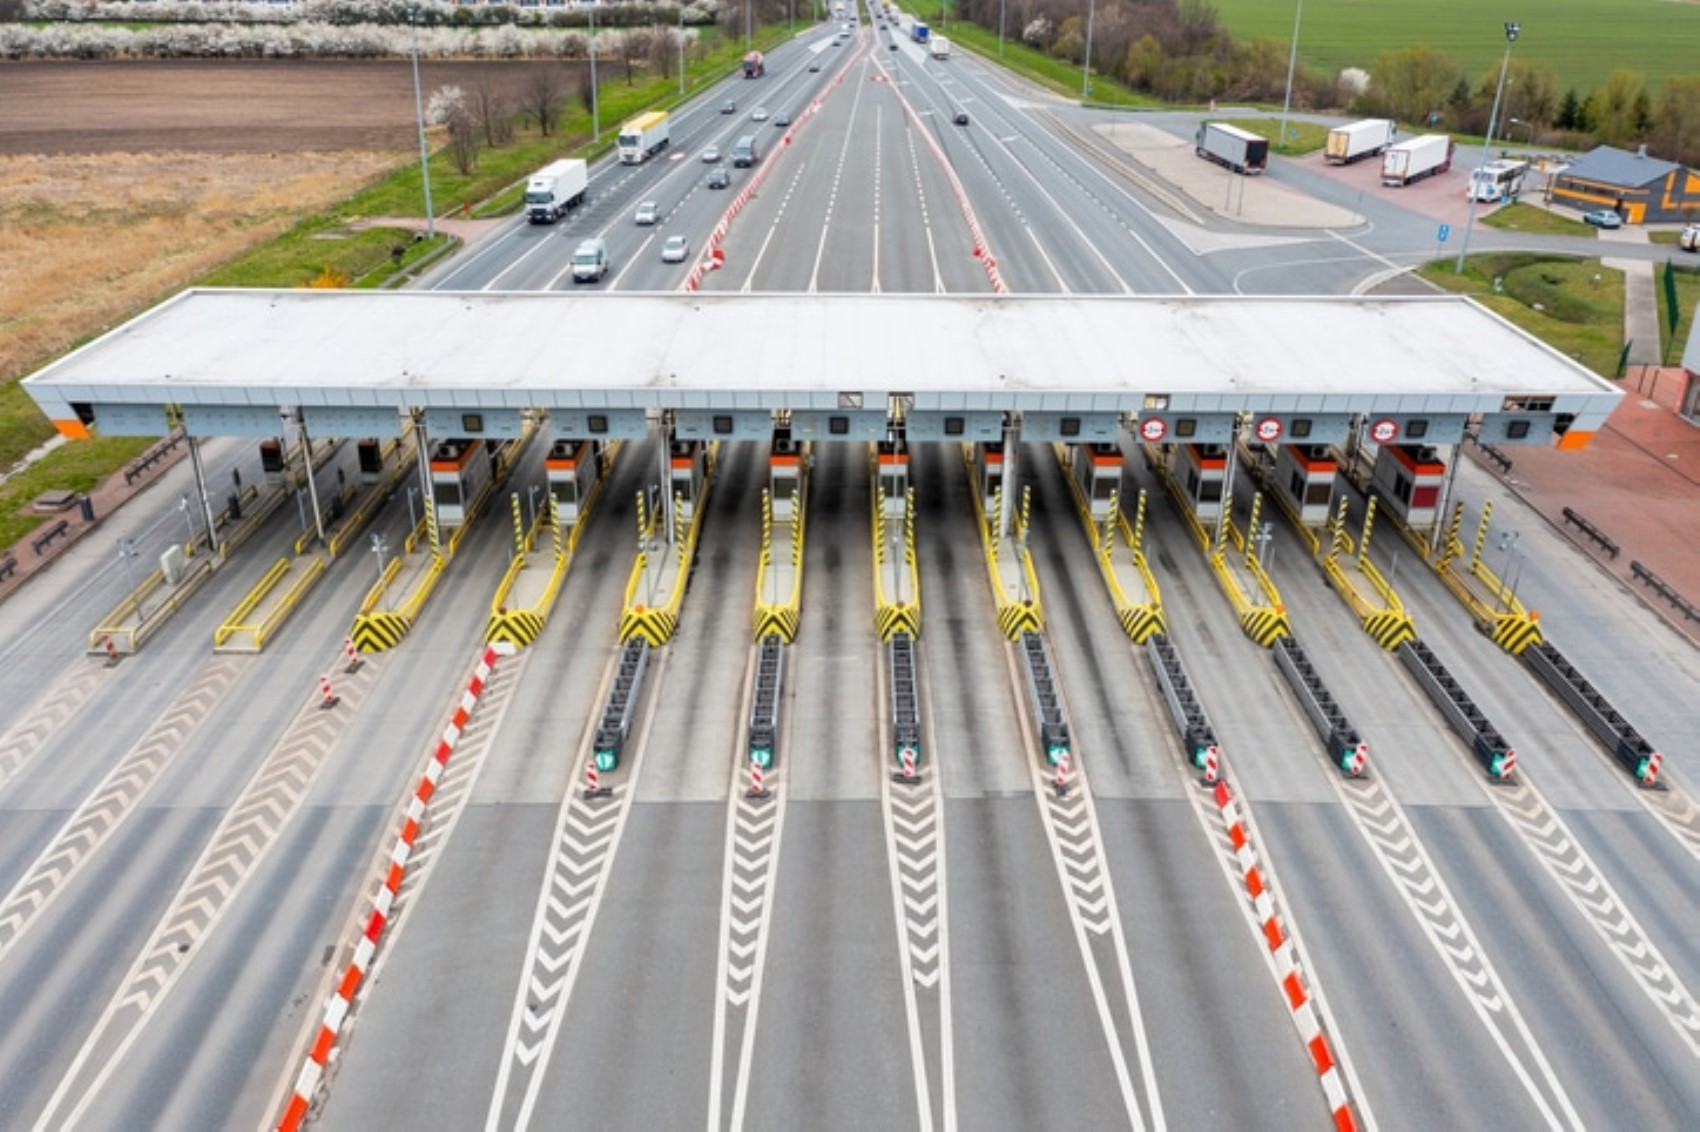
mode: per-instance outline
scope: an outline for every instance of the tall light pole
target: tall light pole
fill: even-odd
[[[684,4],[681,0],[678,10],[679,79],[679,92],[682,98],[686,91],[686,41],[683,16]]]
[[[417,6],[410,8],[409,16],[411,45],[412,73],[416,105],[416,114],[420,151],[421,168],[428,239],[434,239],[435,234],[434,219],[428,168],[428,155],[418,63],[418,49],[417,36],[418,10]]]
[[[1290,46],[1289,64],[1278,140],[1278,145],[1284,145],[1287,140],[1287,128],[1293,81],[1296,68],[1296,54],[1302,16],[1302,0],[1298,0],[1296,5],[1294,29]]]
[[[1090,96],[1091,55],[1095,16],[1095,0],[1090,0],[1089,5],[1087,30],[1083,63],[1083,78],[1082,95],[1084,100]]]
[[[1505,22],[1504,29],[1507,41],[1494,101],[1491,111],[1487,135],[1484,145],[1484,162],[1491,148],[1511,51],[1520,31],[1520,25],[1515,22]],[[1472,171],[1469,192],[1469,206],[1466,225],[1455,267],[1455,273],[1462,273],[1469,245],[1477,203],[1474,181],[1474,171]]]
[[[589,18],[589,37],[588,44],[591,96],[591,109],[593,121],[593,142],[598,141],[600,136],[599,113],[599,99],[597,79],[596,32],[594,14],[596,5],[592,3],[588,8]]]
[[[1006,4],[1007,0],[1000,0],[999,36],[998,43],[998,51],[1000,58],[1004,53],[1005,22],[1006,14]]]
[[[752,49],[752,17],[751,8],[752,0],[745,0],[745,13],[746,53]]]
[[[1520,126],[1528,129],[1528,135],[1527,146],[1532,149],[1535,126],[1532,122],[1525,121],[1514,117],[1508,118],[1508,126]]]

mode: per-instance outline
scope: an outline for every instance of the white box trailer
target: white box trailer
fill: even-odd
[[[588,165],[583,159],[561,159],[540,170],[528,179],[524,200],[528,218],[531,223],[552,223],[560,218],[566,211],[584,200],[588,185]]]
[[[1269,144],[1267,138],[1224,123],[1206,122],[1199,127],[1195,140],[1197,156],[1216,162],[1238,173],[1249,175],[1260,173],[1267,167]]]
[[[934,35],[929,37],[928,46],[930,57],[936,60],[944,60],[949,58],[951,51],[951,45],[949,40],[942,36]]]
[[[668,112],[663,110],[640,114],[626,122],[622,127],[617,139],[618,154],[622,164],[641,164],[670,143],[670,118]]]
[[[1397,125],[1390,119],[1366,119],[1331,129],[1328,134],[1325,145],[1325,160],[1331,164],[1349,164],[1367,156],[1382,154],[1392,144]]]
[[[1449,171],[1455,145],[1449,136],[1431,134],[1418,137],[1390,146],[1383,155],[1382,184],[1389,186],[1403,186],[1425,177]]]

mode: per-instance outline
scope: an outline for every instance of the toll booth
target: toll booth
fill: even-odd
[[[1408,529],[1417,530],[1432,528],[1438,518],[1447,467],[1439,458],[1435,448],[1423,445],[1400,445],[1381,445],[1375,458],[1372,482],[1374,492]]]
[[[268,483],[276,484],[282,482],[286,471],[283,445],[281,440],[273,438],[260,441],[259,447],[262,471]]]
[[[1332,515],[1332,503],[1340,466],[1328,445],[1282,445],[1277,449],[1273,485],[1304,526],[1324,526]]]
[[[583,507],[594,489],[600,473],[601,442],[584,439],[560,439],[554,441],[544,460],[549,493],[554,502],[559,521],[563,527],[570,527],[580,519]]]
[[[488,450],[483,440],[451,439],[436,442],[432,450],[429,466],[434,509],[439,526],[446,528],[458,527],[466,522],[469,512],[491,480],[492,469]]]
[[[670,443],[669,458],[669,491],[679,508],[679,520],[687,523],[693,520],[697,503],[701,499],[705,480],[707,452],[706,443],[700,440],[675,440]]]
[[[877,463],[881,513],[888,519],[900,519],[905,513],[906,507],[905,500],[909,485],[909,454],[906,440],[900,436],[893,439],[877,442],[875,456]]]
[[[384,463],[382,443],[379,438],[369,437],[358,440],[356,445],[358,473],[362,484],[370,485],[379,482],[384,472]]]
[[[973,477],[983,514],[995,520],[997,516],[997,495],[1003,484],[1004,468],[1004,446],[1002,441],[973,443]]]
[[[1170,475],[1181,488],[1198,522],[1205,524],[1214,523],[1222,517],[1227,464],[1227,449],[1222,444],[1175,444],[1168,447],[1167,456]]]
[[[1071,458],[1072,472],[1089,506],[1091,518],[1097,524],[1112,516],[1112,507],[1119,497],[1124,459],[1117,445],[1113,443],[1095,442],[1074,445]]]
[[[788,426],[774,429],[769,458],[771,517],[774,522],[789,523],[796,520],[802,466],[802,453]]]

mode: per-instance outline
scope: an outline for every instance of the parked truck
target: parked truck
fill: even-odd
[[[588,186],[588,169],[586,161],[581,159],[561,159],[552,163],[531,176],[528,180],[524,198],[528,219],[532,223],[552,223],[561,218],[570,208],[584,201]]]
[[[1383,155],[1382,184],[1389,186],[1404,186],[1428,176],[1449,171],[1455,146],[1449,136],[1430,133],[1390,146]]]
[[[944,36],[930,36],[928,43],[929,55],[936,60],[944,60],[949,58],[951,50],[951,43]]]
[[[743,78],[748,79],[762,77],[765,73],[765,62],[763,54],[758,51],[751,51],[743,57],[742,63],[743,71]]]
[[[1386,119],[1365,119],[1330,129],[1325,144],[1325,159],[1329,164],[1342,165],[1352,163],[1364,157],[1382,154],[1393,141],[1396,131],[1396,123]]]
[[[1267,138],[1224,123],[1207,122],[1200,125],[1195,138],[1197,155],[1222,165],[1237,173],[1252,175],[1260,173],[1267,167],[1269,143]]]
[[[640,164],[670,143],[670,120],[667,111],[651,111],[634,117],[622,125],[617,144],[620,161],[624,164]]]
[[[918,44],[927,44],[930,32],[929,26],[917,19],[912,26],[911,31],[912,40]]]

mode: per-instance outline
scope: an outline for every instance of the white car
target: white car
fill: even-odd
[[[690,246],[688,238],[682,235],[672,235],[667,238],[663,245],[661,255],[663,262],[670,263],[681,263],[689,256]]]
[[[752,120],[759,122],[768,120],[769,113],[765,107],[758,107],[752,114]]]
[[[1700,252],[1700,223],[1690,223],[1684,227],[1679,235],[1678,245],[1681,250]]]
[[[659,204],[654,201],[644,201],[638,205],[635,215],[635,224],[639,226],[653,226],[659,221]]]
[[[701,158],[701,162],[707,164],[717,164],[721,159],[722,155],[718,146],[708,146],[702,151]]]

